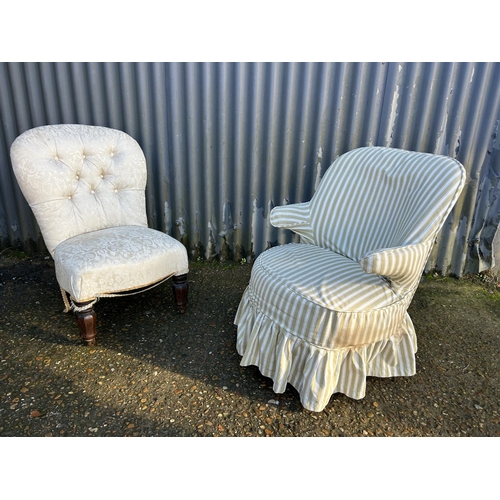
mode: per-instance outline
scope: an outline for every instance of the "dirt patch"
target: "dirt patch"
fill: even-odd
[[[43,255],[31,257],[10,250],[0,253],[0,436],[500,436],[499,378],[500,289],[495,281],[477,276],[460,280],[430,275],[423,279],[409,310],[418,336],[417,375],[408,378],[368,379],[366,398],[356,401],[339,394],[333,396],[323,413],[305,411],[291,385],[281,396],[272,392],[272,383],[254,367],[242,367],[235,348],[236,329],[232,322],[240,299],[250,277],[250,264],[191,263],[189,307],[185,316],[176,314],[169,283],[134,297],[101,300],[96,306],[98,317],[98,344],[90,348],[81,344],[73,315],[65,314],[51,259]]]

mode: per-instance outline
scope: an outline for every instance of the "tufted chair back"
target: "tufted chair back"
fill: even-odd
[[[146,165],[144,154],[136,141],[124,132],[103,127],[72,124],[42,126],[26,131],[15,140],[11,148],[11,156],[14,171],[22,192],[34,213],[48,249],[52,256],[56,247],[62,242],[80,234],[116,226],[147,226],[145,203]]]

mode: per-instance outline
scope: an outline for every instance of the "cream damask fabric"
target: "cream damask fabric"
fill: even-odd
[[[48,249],[52,256],[58,244],[67,239],[82,233],[123,225],[147,225],[145,206],[146,166],[145,157],[138,143],[131,137],[123,132],[103,127],[67,124],[44,126],[29,130],[20,135],[11,145],[11,156],[14,172],[24,196],[34,213]]]
[[[78,302],[84,302],[103,295],[133,290],[138,287],[148,286],[169,276],[185,274],[189,271],[186,249],[180,242],[161,232],[141,226],[121,226],[114,228],[109,228],[79,235],[64,241],[55,250],[54,256],[56,275],[59,284]]]
[[[302,242],[272,248],[260,255],[253,266],[250,282],[242,298],[235,320],[238,326],[237,349],[242,358],[241,365],[257,365],[262,374],[273,379],[275,392],[283,393],[288,382],[297,389],[304,407],[313,411],[322,411],[333,393],[340,392],[356,400],[365,396],[366,376],[409,376],[414,374],[417,343],[414,327],[407,312],[437,234],[458,198],[465,181],[465,171],[457,161],[446,157],[387,148],[371,147],[357,149],[339,157],[329,168],[310,202],[275,208],[271,213],[271,223],[277,227],[288,228],[299,234]]]
[[[145,203],[146,169],[145,157],[138,143],[124,132],[103,127],[71,124],[38,127],[25,132],[16,139],[11,147],[11,157],[14,171],[20,187],[36,218],[48,249],[54,258],[57,278],[60,285],[77,302],[90,301],[100,296],[144,287],[170,276],[188,273],[187,251],[182,244],[167,234],[148,228]]]

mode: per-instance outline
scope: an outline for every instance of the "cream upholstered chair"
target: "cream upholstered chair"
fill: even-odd
[[[465,171],[458,161],[447,157],[380,147],[368,147],[354,150],[341,156],[330,166],[310,202],[273,208],[269,219],[274,226],[289,229],[300,235],[300,242],[274,247],[262,253],[254,263],[249,284],[244,293],[235,318],[237,326],[237,350],[242,357],[241,366],[257,365],[263,375],[272,378],[275,393],[284,393],[288,382],[298,390],[303,407],[313,411],[322,411],[333,394],[339,392],[357,400],[365,397],[366,376],[386,377],[414,375],[417,340],[407,309],[414,295],[437,234],[458,198],[465,181]]]
[[[133,293],[172,277],[175,300],[180,312],[184,312],[187,301],[187,284],[188,260],[185,246],[167,234],[148,228],[145,208],[146,164],[144,155],[139,145],[133,138],[121,131],[103,127],[71,124],[38,127],[24,132],[11,145],[11,157],[13,168],[20,187],[36,218],[46,245],[55,262],[55,271],[67,309],[74,309],[82,338],[88,344],[94,344],[96,333],[96,316],[93,306],[100,297],[113,296],[124,292]]]

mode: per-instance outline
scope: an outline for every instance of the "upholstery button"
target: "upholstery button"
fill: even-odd
[[[82,158],[85,159],[86,157],[85,153],[84,155],[83,153]]]
[[[59,161],[59,160],[58,156],[55,156],[54,159],[55,161]]]
[[[116,193],[119,191],[116,189],[113,191]]]
[[[68,199],[71,199],[73,197],[70,195],[69,194]]]
[[[112,152],[111,151],[110,156],[114,156],[114,152]]]
[[[94,194],[96,192],[93,190],[91,190],[91,193]]]
[[[78,181],[80,177],[77,173],[76,178]]]
[[[101,174],[100,177],[103,178],[104,178],[104,174]]]

